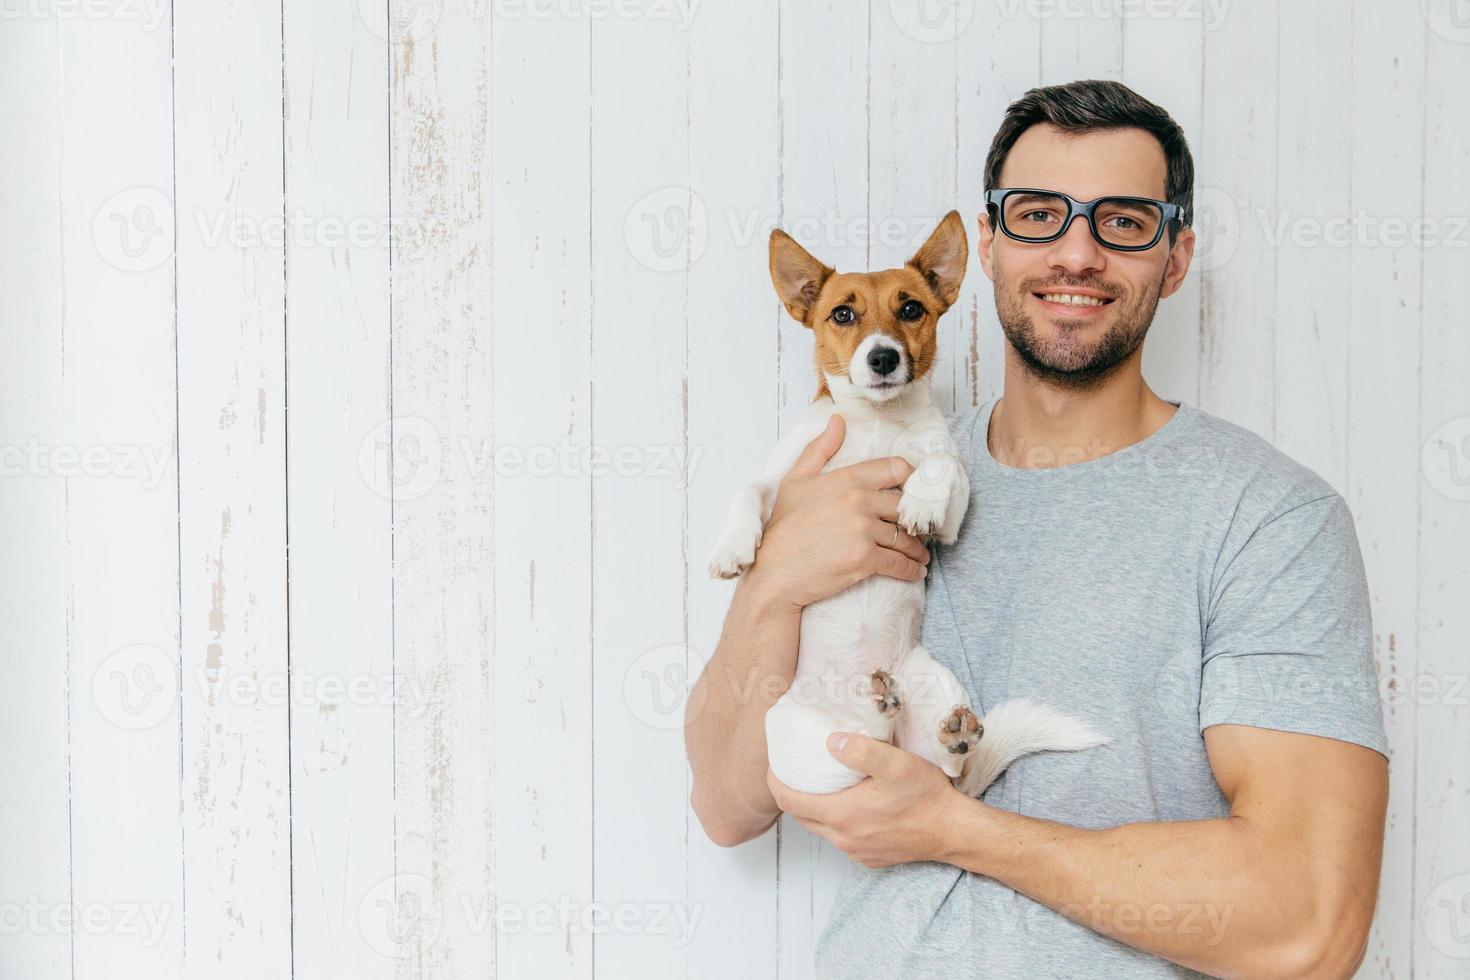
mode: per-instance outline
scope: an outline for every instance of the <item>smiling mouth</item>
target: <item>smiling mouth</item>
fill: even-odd
[[[1063,292],[1032,292],[1033,296],[1046,303],[1078,310],[1087,310],[1100,308],[1109,305],[1114,301],[1110,298],[1094,296],[1086,294]]]

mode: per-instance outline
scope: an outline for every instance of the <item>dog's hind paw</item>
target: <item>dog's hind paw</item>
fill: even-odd
[[[893,676],[886,671],[878,669],[863,679],[862,692],[868,703],[872,705],[879,715],[890,717],[902,707],[897,685]]]
[[[955,777],[963,765],[963,760],[977,749],[984,730],[981,720],[967,705],[957,705],[941,719],[936,733],[942,757],[946,763],[954,763],[955,772],[949,774]]]

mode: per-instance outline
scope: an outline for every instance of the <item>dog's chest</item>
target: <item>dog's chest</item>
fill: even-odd
[[[845,419],[846,429],[843,444],[824,469],[829,470],[873,459],[900,454],[899,449],[903,446],[906,427],[886,418]]]

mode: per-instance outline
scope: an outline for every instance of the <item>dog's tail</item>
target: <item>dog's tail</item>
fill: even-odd
[[[1075,751],[1096,747],[1110,741],[1082,722],[1045,706],[1023,698],[1016,698],[998,704],[982,717],[983,733],[975,753],[968,759],[961,777],[961,788],[967,795],[978,796],[1009,766],[1020,757],[1040,751]]]

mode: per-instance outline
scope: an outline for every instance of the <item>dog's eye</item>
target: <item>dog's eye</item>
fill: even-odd
[[[907,300],[900,308],[898,315],[901,320],[912,321],[920,319],[925,314],[925,308],[918,300]]]
[[[842,325],[848,325],[855,321],[856,315],[854,311],[847,305],[840,305],[832,311],[830,318],[833,322]]]

